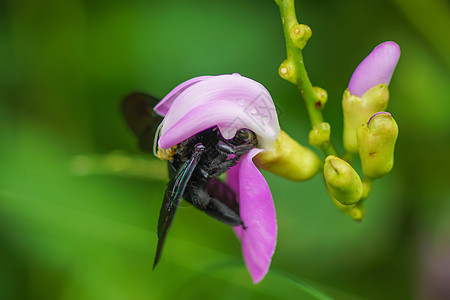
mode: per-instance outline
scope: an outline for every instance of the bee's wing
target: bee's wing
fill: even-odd
[[[180,167],[174,177],[172,177],[167,186],[160,212],[158,224],[158,241],[156,253],[153,267],[154,269],[160,258],[167,233],[175,214],[190,178],[199,161],[204,150],[204,146],[200,143],[195,146],[195,151],[191,158]]]
[[[122,103],[122,111],[125,119],[131,130],[135,133],[139,140],[139,144],[142,149],[147,152],[153,152],[153,147],[154,137],[158,126],[164,118],[154,112],[153,109],[159,101],[159,100],[149,95],[142,93],[133,93],[126,97]]]

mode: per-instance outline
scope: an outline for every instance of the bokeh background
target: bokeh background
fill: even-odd
[[[390,85],[391,99],[389,109],[400,126],[395,165],[391,174],[376,182],[366,205],[367,213],[363,223],[355,223],[336,209],[329,198],[320,175],[307,182],[294,183],[264,172],[273,194],[278,218],[279,238],[270,273],[259,285],[253,285],[242,261],[239,244],[231,229],[185,204],[179,209],[167,241],[162,261],[155,271],[151,269],[156,243],[156,225],[166,181],[165,164],[137,149],[135,139],[120,116],[119,103],[131,91],[144,91],[161,98],[180,82],[195,76],[238,72],[265,85],[281,110],[280,124],[292,136],[306,145],[309,121],[297,89],[277,75],[278,66],[286,56],[278,9],[273,1],[242,0],[218,1],[154,1],[11,0],[0,2],[0,299],[308,299],[329,297],[339,299],[448,299],[450,295],[450,194],[449,186],[450,113],[450,3],[444,0],[298,1],[297,12],[301,22],[312,27],[313,35],[304,52],[307,69],[314,84],[327,89],[329,97],[324,116],[332,125],[333,139],[341,151],[342,111],[341,96],[355,67],[379,43],[392,39],[400,45],[402,54]]]

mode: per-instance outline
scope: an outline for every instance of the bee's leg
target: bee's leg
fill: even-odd
[[[217,150],[218,150],[219,154],[211,163],[211,165],[221,164],[225,161],[232,161],[236,162],[239,158],[245,154],[255,146],[252,144],[250,144],[234,145],[228,142],[224,141],[219,141],[216,146]]]
[[[238,160],[244,155],[250,151],[251,149],[255,147],[254,145],[250,144],[244,144],[240,145],[234,146],[234,160]]]
[[[209,177],[216,177],[227,171],[230,168],[237,164],[238,159],[247,152],[245,151],[243,151],[241,146],[236,146],[226,142],[227,141],[219,141],[216,146],[216,151],[218,152],[217,156],[210,161],[208,165],[208,173]],[[247,147],[247,151],[251,149],[251,147]]]
[[[211,197],[209,203],[205,212],[209,215],[224,223],[234,227],[242,225],[244,227],[245,227],[243,222],[239,215],[235,211],[224,204],[217,199]]]
[[[209,178],[206,189],[207,193],[213,198],[217,199],[233,210],[239,215],[239,204],[237,201],[235,192],[226,184],[220,180],[216,178]]]
[[[184,196],[189,203],[193,204],[197,208],[206,212],[210,216],[228,225],[235,227],[235,226],[244,225],[242,220],[237,212],[227,205],[219,200],[209,195],[205,188],[199,187],[189,186]]]
[[[235,156],[235,146],[227,143],[223,141],[219,141],[216,146],[217,156],[212,159],[209,163],[208,165],[217,168],[221,165],[228,162],[229,163]]]

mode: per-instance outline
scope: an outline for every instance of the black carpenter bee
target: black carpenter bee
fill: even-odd
[[[227,140],[223,138],[216,126],[199,133],[180,143],[168,152],[168,166],[170,179],[165,192],[158,223],[158,241],[153,268],[155,267],[160,258],[167,233],[182,198],[197,208],[205,212],[212,217],[232,227],[242,225],[245,230],[244,224],[239,214],[239,206],[234,191],[227,185],[217,178],[231,167],[235,165],[242,156],[257,145],[257,137],[253,131],[246,129],[238,130],[233,139]],[[126,121],[133,132],[137,135],[141,149],[147,152],[153,152],[156,131],[163,118],[154,112],[153,108],[160,101],[144,93],[134,93],[125,98],[122,104],[122,110]]]

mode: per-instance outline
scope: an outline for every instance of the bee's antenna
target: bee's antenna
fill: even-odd
[[[153,153],[155,157],[159,158],[158,154],[157,153],[157,143],[159,139],[161,130],[163,124],[163,120],[158,126],[155,133],[154,137],[153,148]]]

